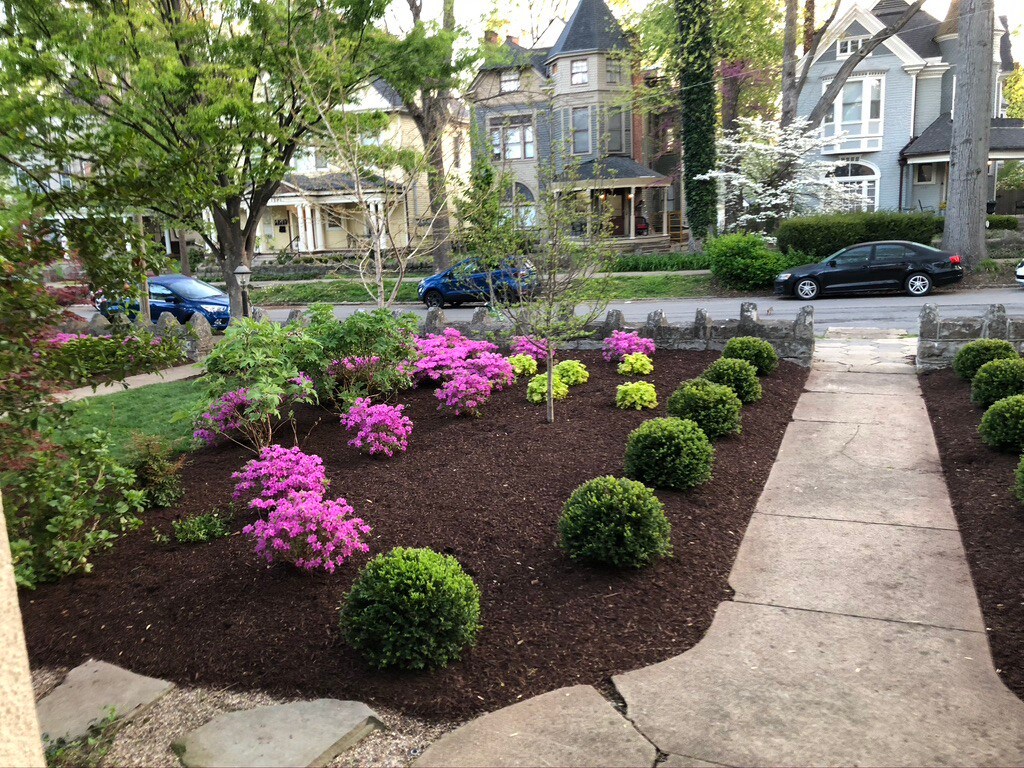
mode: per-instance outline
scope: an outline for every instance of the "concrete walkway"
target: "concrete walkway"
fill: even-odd
[[[1004,687],[994,671],[980,611],[942,473],[935,441],[910,359],[915,342],[874,333],[875,339],[826,339],[818,344],[813,369],[729,577],[736,596],[721,605],[705,638],[690,652],[613,679],[626,704],[628,721],[660,751],[664,765],[949,766],[1024,765],[1024,703]],[[493,712],[442,738],[425,753],[424,765],[513,764],[500,759],[512,735],[518,736],[517,756],[524,752],[522,723],[506,715],[507,729],[496,733]],[[589,728],[576,717],[546,723],[546,733],[558,732],[556,762],[550,762],[551,738],[534,739],[527,759],[514,764],[556,764],[570,741],[586,746]],[[604,764],[601,753],[590,752],[573,764]],[[487,739],[473,739],[473,729],[486,732]],[[501,711],[513,713],[528,701]]]
[[[128,377],[123,384],[118,382],[99,385],[95,388],[88,386],[59,393],[55,396],[58,401],[63,402],[75,401],[93,397],[117,393],[129,389],[135,389],[146,386],[183,380],[201,375],[203,369],[197,364],[188,364],[166,369],[156,373],[139,375]]]

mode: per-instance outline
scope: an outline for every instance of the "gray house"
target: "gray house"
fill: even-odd
[[[550,184],[558,194],[587,194],[594,205],[609,206],[615,236],[625,242],[640,239],[648,246],[668,244],[670,178],[643,165],[643,121],[635,119],[631,107],[633,77],[627,57],[628,40],[604,0],[581,0],[552,48],[524,48],[514,37],[505,38],[498,62],[482,67],[467,94],[474,113],[474,157],[484,152],[516,179],[517,216],[527,225],[536,220],[535,202],[543,185]],[[497,37],[488,32],[488,41],[497,45]]]
[[[920,10],[899,34],[889,39],[858,65],[822,123],[822,134],[836,139],[823,150],[823,159],[838,163],[836,178],[860,192],[863,210],[941,211],[946,201],[957,59],[959,0],[954,0],[944,22]],[[881,0],[867,7],[855,6],[833,24],[821,44],[799,102],[799,113],[808,115],[839,67],[872,35],[893,23],[910,7],[905,0]],[[989,167],[990,199],[995,200],[995,187],[1001,161],[1024,159],[1024,121],[1005,119],[1002,85],[1014,67],[1006,18],[1001,18],[993,31],[995,59],[992,142]]]

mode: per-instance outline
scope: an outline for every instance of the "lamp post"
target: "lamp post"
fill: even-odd
[[[233,270],[237,282],[241,290],[242,308],[242,316],[247,319],[250,314],[248,291],[248,287],[251,279],[251,269],[244,264],[241,264]]]

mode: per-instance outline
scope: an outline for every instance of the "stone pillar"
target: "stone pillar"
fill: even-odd
[[[6,525],[0,525],[0,724],[0,766],[45,766],[22,622]],[[2,499],[0,499],[0,519],[3,515]]]
[[[1004,305],[1000,304],[993,304],[988,307],[983,318],[982,329],[982,338],[1006,339],[1008,330],[1008,322]]]
[[[922,308],[919,317],[919,339],[933,341],[938,339],[939,323],[939,312],[936,304],[932,303],[927,303]]]

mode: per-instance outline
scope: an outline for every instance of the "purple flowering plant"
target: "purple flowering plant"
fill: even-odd
[[[355,430],[357,435],[347,443],[352,447],[364,449],[371,455],[382,453],[390,458],[396,450],[404,452],[408,447],[408,440],[413,428],[413,421],[403,414],[404,405],[373,404],[369,398],[358,398],[348,412],[341,417],[341,424],[349,431]]]
[[[325,493],[329,483],[320,457],[302,452],[298,447],[286,448],[279,445],[271,445],[262,449],[258,458],[248,461],[242,469],[232,474],[232,478],[238,481],[233,494],[235,501],[250,497],[249,506],[253,509],[263,511],[273,508],[279,500],[294,492],[308,492]]]
[[[603,340],[603,359],[608,362],[621,362],[626,355],[641,353],[650,357],[654,355],[655,349],[655,343],[653,339],[640,337],[636,332],[627,332],[616,330],[611,335]]]

